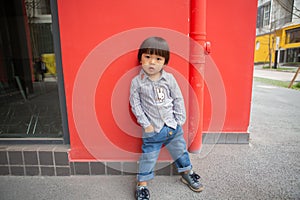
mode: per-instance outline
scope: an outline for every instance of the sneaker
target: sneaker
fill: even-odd
[[[181,181],[185,184],[192,190],[195,192],[200,192],[204,190],[204,186],[200,183],[199,178],[200,180],[200,176],[192,171],[190,171],[190,172],[186,174],[182,174],[181,177],[182,175]]]
[[[150,193],[148,189],[146,188],[148,187],[142,186],[137,186],[136,193],[136,200],[149,200],[150,198]]]

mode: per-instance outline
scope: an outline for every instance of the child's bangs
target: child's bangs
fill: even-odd
[[[147,39],[141,44],[138,54],[138,60],[141,61],[141,57],[143,53],[152,54],[154,54],[165,58],[165,63],[163,64],[168,64],[169,58],[169,47],[167,43],[163,38],[157,37],[151,37]]]
[[[166,58],[168,54],[168,51],[161,49],[153,48],[150,48],[146,49],[145,53],[149,54],[153,55],[152,54],[160,56]]]

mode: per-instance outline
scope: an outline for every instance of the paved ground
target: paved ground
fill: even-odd
[[[262,69],[262,66],[256,66],[254,72],[254,76],[257,77],[265,78],[274,80],[278,80],[290,82],[293,78],[295,74],[295,73],[280,71],[278,71]],[[300,74],[298,74],[295,81],[300,81]],[[295,70],[295,72],[297,68],[295,67],[293,67]]]
[[[249,145],[203,145],[202,152],[196,155],[191,155],[195,170],[201,174],[203,183],[207,188],[201,193],[194,193],[179,181],[179,177],[157,176],[149,185],[153,200],[206,199],[300,199],[300,101],[300,91],[275,87],[255,82],[253,88],[253,96],[250,127],[249,128],[251,140]],[[24,199],[32,200],[53,199],[76,200],[99,199],[104,200],[125,199],[134,199],[133,192],[135,184],[135,177],[131,176],[84,176],[62,177],[2,177],[0,179],[0,200],[15,200]]]

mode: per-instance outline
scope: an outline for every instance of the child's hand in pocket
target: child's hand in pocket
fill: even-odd
[[[154,132],[154,127],[151,125],[145,128],[145,133],[149,133]]]

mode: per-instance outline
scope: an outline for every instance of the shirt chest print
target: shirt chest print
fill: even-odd
[[[160,87],[157,87],[156,89],[157,97],[159,102],[163,102],[165,98],[164,88]]]

